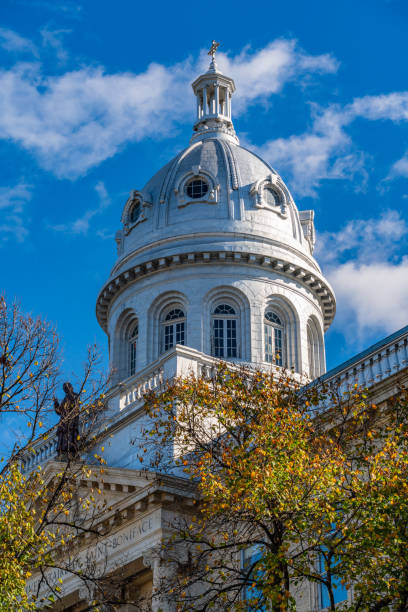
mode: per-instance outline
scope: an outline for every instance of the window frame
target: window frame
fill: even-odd
[[[308,318],[306,329],[307,329],[307,344],[308,366],[308,374],[310,379],[315,379],[322,375],[324,371],[325,356],[324,355],[324,343],[322,339],[322,335],[320,325],[314,316]]]
[[[263,187],[262,194],[263,201],[268,208],[280,207],[281,205],[282,198],[279,191],[269,184],[265,184]],[[275,202],[271,203],[268,199],[268,194],[272,194],[273,197]]]
[[[240,313],[236,306],[232,306],[228,300],[219,300],[213,305],[211,317],[211,355],[216,358],[229,360],[240,359]],[[222,330],[222,354],[217,354],[217,331]],[[216,312],[222,306],[230,308],[233,312]],[[234,351],[232,349],[232,341],[235,340],[235,344]],[[236,354],[227,354],[232,352]]]
[[[133,190],[130,194],[123,211],[121,219],[123,226],[124,235],[128,235],[134,227],[147,220],[146,210],[152,206],[151,202],[146,201],[143,193],[139,191]],[[132,213],[136,208],[138,208],[139,212],[136,218],[132,220]]]
[[[133,226],[135,224],[139,221],[142,213],[142,208],[143,204],[140,198],[135,198],[129,210],[128,219],[128,223]],[[133,216],[134,212],[137,208],[137,215],[134,219]]]
[[[189,171],[180,178],[174,188],[174,192],[178,202],[177,206],[180,208],[190,205],[203,203],[208,204],[217,204],[219,196],[220,184],[216,182],[216,177],[212,176],[210,173],[203,170],[198,166],[193,166],[192,170]],[[187,187],[193,180],[200,180],[207,184],[207,192],[200,197],[191,197],[187,192]]]
[[[192,200],[197,200],[197,201],[201,200],[206,199],[207,194],[209,193],[210,187],[209,182],[203,176],[199,175],[200,176],[194,176],[187,180],[184,186],[185,193],[188,198]],[[188,192],[189,186],[193,184],[199,182],[206,186],[206,190],[198,195],[193,195]],[[194,194],[194,188],[193,191]]]
[[[160,338],[159,355],[163,354],[172,349],[177,344],[184,346],[186,345],[186,324],[187,318],[184,306],[177,304],[173,304],[163,309],[160,321]],[[171,313],[177,311],[181,312],[183,316],[180,316],[176,318],[168,318]],[[167,339],[171,328],[171,345],[168,344]],[[178,335],[182,335],[182,341],[177,342]],[[177,329],[178,325],[182,325],[182,328]]]
[[[285,320],[279,312],[279,315],[273,307],[266,307],[264,311],[263,322],[264,351],[263,352],[264,362],[281,367],[285,367],[287,360],[287,333]],[[266,317],[270,314],[278,319],[279,322],[272,321]],[[280,344],[280,352],[277,348],[276,344]],[[267,351],[270,345],[272,346],[272,351]],[[275,357],[279,354],[279,358]]]
[[[137,369],[137,346],[138,342],[139,326],[137,321],[131,329],[127,339],[127,371],[128,377],[132,376],[136,373]]]
[[[285,219],[288,214],[288,209],[291,199],[286,187],[279,177],[274,174],[270,174],[269,176],[259,180],[252,184],[250,188],[250,195],[253,199],[255,208],[268,210],[278,214]],[[275,195],[275,200],[274,204],[270,204],[267,200],[265,191],[268,189]]]

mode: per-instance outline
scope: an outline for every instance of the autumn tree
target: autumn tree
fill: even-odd
[[[375,415],[364,420],[353,448],[349,455],[350,474],[345,484],[348,490],[347,503],[341,510],[338,537],[341,549],[337,553],[344,567],[342,572],[348,583],[353,585],[355,595],[352,610],[378,612],[391,609],[402,612],[408,609],[408,402],[408,391],[401,386],[398,392],[379,410],[376,405],[370,404]],[[357,516],[359,520],[354,520],[352,534],[347,534],[347,516]]]
[[[364,390],[356,388],[343,392],[334,386],[315,384],[303,388],[290,373],[269,374],[221,365],[211,379],[191,377],[171,381],[163,393],[150,395],[145,406],[152,420],[141,457],[153,456],[152,465],[162,470],[181,470],[197,484],[196,511],[168,526],[173,536],[164,541],[163,555],[178,568],[173,579],[161,588],[172,591],[178,609],[287,610],[296,606],[295,594],[309,581],[327,590],[330,610],[336,608],[336,589],[341,584],[354,587],[355,602],[342,604],[343,609],[380,610],[389,605],[403,606],[406,591],[404,514],[408,506],[406,495],[407,431],[405,423],[406,394],[385,410],[379,410]],[[395,554],[399,560],[396,571],[391,568]],[[365,568],[370,557],[370,569]]]
[[[110,527],[103,522],[103,514],[108,511],[103,492],[96,487],[84,487],[83,482],[102,481],[105,461],[102,454],[94,452],[95,444],[106,427],[104,394],[109,382],[106,376],[98,372],[99,355],[95,347],[91,347],[81,375],[74,382],[78,400],[73,408],[75,415],[65,414],[63,419],[77,418],[78,428],[75,452],[69,452],[57,457],[45,467],[30,468],[30,460],[38,444],[52,438],[56,433],[54,405],[54,398],[61,383],[60,358],[57,335],[53,327],[43,320],[23,313],[17,304],[9,304],[1,297],[0,302],[0,417],[12,432],[4,442],[10,443],[0,465],[0,595],[1,609],[5,611],[28,610],[46,605],[50,606],[60,598],[63,588],[64,576],[77,576],[88,591],[91,608],[96,610],[99,605],[128,603],[116,589],[121,577],[108,575],[103,558],[98,565],[84,546],[84,535],[91,549],[108,535]]]

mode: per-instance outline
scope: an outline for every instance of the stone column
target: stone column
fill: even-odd
[[[207,88],[206,85],[203,89],[203,116],[205,116],[208,114],[207,101]]]
[[[144,565],[151,568],[153,574],[152,597],[152,612],[176,612],[176,607],[169,592],[171,587],[172,579],[176,571],[176,563],[162,560],[160,553],[160,549],[155,547],[145,552],[143,558]]]
[[[219,86],[217,83],[215,86],[215,113],[216,115],[220,114],[219,95]]]
[[[201,92],[197,91],[197,120],[199,120],[201,115],[201,106],[200,97],[200,93]]]

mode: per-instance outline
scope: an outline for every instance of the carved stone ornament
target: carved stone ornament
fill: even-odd
[[[316,238],[316,234],[314,224],[314,210],[307,210],[305,211],[299,211],[299,214],[301,225],[305,239],[307,240],[311,253],[313,254]]]
[[[181,208],[193,204],[202,203],[213,204],[217,204],[218,200],[220,185],[216,183],[214,178],[206,171],[203,171],[200,166],[193,166],[189,172],[182,176],[175,188],[174,192],[178,200],[178,207]],[[186,190],[188,183],[194,179],[200,179],[207,183],[208,188],[204,196],[199,198],[194,198],[189,196]]]
[[[134,228],[134,227],[147,219],[146,214],[146,207],[150,207],[152,206],[151,202],[147,201],[144,193],[133,189],[125,205],[123,212],[121,221],[123,222],[125,236]],[[131,218],[136,206],[138,211],[138,212],[134,218]]]
[[[118,230],[115,235],[115,240],[117,248],[117,255],[121,255],[123,252],[123,243],[124,233],[122,230]]]
[[[153,570],[160,564],[161,558],[161,551],[160,546],[154,546],[147,550],[143,554],[143,563],[145,567],[149,567]]]
[[[289,200],[289,196],[286,191],[278,176],[279,175],[272,174],[264,179],[256,181],[250,188],[250,194],[253,198],[255,208],[266,209],[278,214],[283,217],[287,217],[287,208]],[[269,190],[275,199],[275,203],[271,204],[271,197],[268,193]]]

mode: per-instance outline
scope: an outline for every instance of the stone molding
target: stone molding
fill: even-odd
[[[210,204],[218,204],[218,196],[220,189],[220,185],[212,174],[205,169],[202,169],[201,166],[194,166],[193,168],[180,177],[174,188],[174,192],[178,200],[178,207],[181,208],[193,204],[203,203]],[[204,178],[208,185],[208,190],[205,196],[197,199],[188,196],[185,190],[187,183],[193,178]]]
[[[183,266],[223,263],[254,266],[276,272],[283,277],[293,279],[310,290],[318,301],[322,310],[324,318],[324,327],[326,331],[335,316],[336,306],[334,292],[326,280],[319,274],[285,260],[276,258],[272,256],[238,251],[208,251],[182,253],[173,255],[154,258],[127,269],[108,281],[99,293],[96,306],[96,316],[102,328],[107,332],[108,312],[114,298],[126,288],[141,278],[161,271]]]
[[[278,175],[271,173],[270,176],[257,180],[250,188],[250,194],[253,199],[255,208],[265,209],[280,215],[285,218],[287,215],[287,207],[294,204],[291,200],[290,196],[283,182]],[[273,207],[265,201],[265,189],[269,189],[278,195],[279,203]]]
[[[174,248],[174,244],[180,248],[180,243],[187,239],[190,240],[192,236],[197,240],[201,239],[206,240],[210,239],[214,242],[218,239],[223,238],[222,242],[241,240],[253,243],[254,247],[260,244],[264,247],[281,249],[289,254],[293,255],[301,260],[311,267],[314,271],[321,274],[320,268],[315,260],[303,250],[297,248],[282,241],[274,239],[264,235],[259,235],[238,231],[229,230],[221,232],[196,232],[193,234],[183,234],[171,236],[167,236],[133,250],[116,262],[111,270],[111,277],[117,273],[117,271],[136,257],[153,249],[161,248],[165,246],[170,249]]]
[[[107,573],[112,572],[137,558],[145,556],[148,562],[148,554],[143,555],[143,549],[147,552],[159,551],[164,527],[163,510],[191,512],[196,494],[193,485],[188,479],[147,471],[105,467],[103,476],[93,473],[89,486],[98,486],[106,491],[104,485],[108,479],[111,486],[123,487],[124,483],[134,482],[134,491],[123,491],[120,499],[116,499],[100,516],[100,521],[92,525],[93,531],[78,535],[72,543],[72,553],[80,559],[88,554],[93,555],[96,570],[100,567]],[[62,569],[55,569],[64,579],[62,595],[67,596],[84,586],[76,574]],[[40,575],[34,572],[27,584],[28,591],[35,591]],[[51,461],[47,467],[48,472],[55,471],[61,468],[61,463]],[[91,595],[86,588],[81,591],[81,597],[87,598]],[[96,536],[95,531],[101,535]],[[160,561],[159,554],[156,558]],[[87,526],[86,521],[83,526]]]

